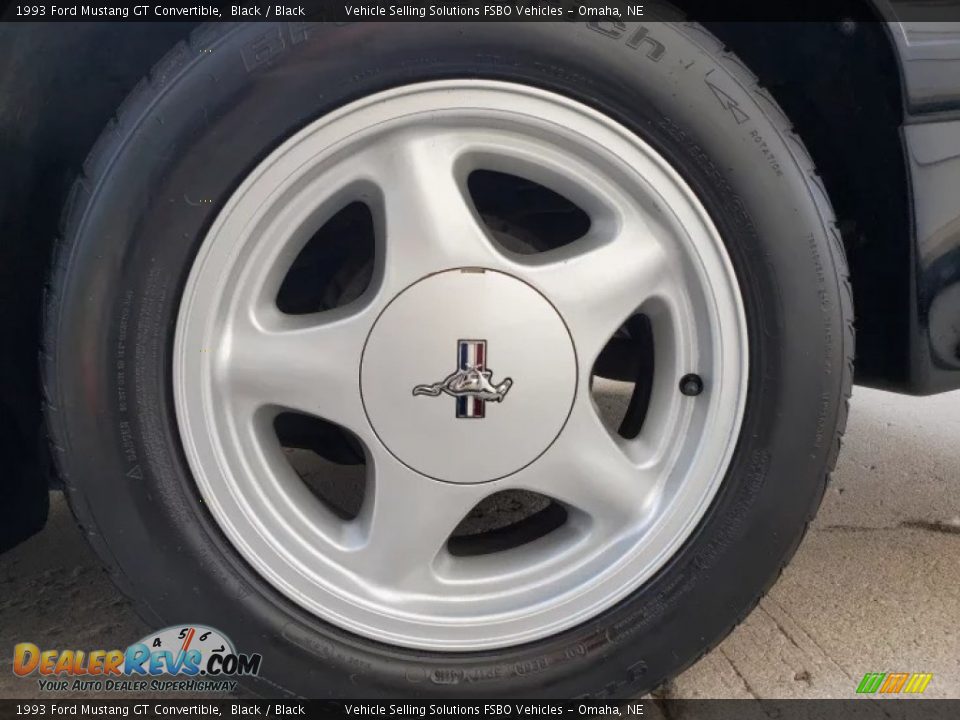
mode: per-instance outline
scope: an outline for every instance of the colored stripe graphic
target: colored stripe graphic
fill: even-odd
[[[923,693],[932,678],[932,673],[914,673],[911,677],[903,691],[906,693]]]
[[[871,694],[877,692],[886,674],[884,673],[866,673],[856,690],[857,693],[864,693]]]
[[[460,370],[475,368],[482,371],[486,369],[486,340],[458,340],[458,361]],[[485,414],[485,401],[472,396],[465,396],[456,398],[458,418],[483,418]]]
[[[880,693],[891,694],[899,693],[909,676],[909,673],[890,673],[883,684],[880,689]]]
[[[933,677],[932,673],[866,673],[857,687],[856,694],[872,694],[876,693],[889,694],[907,693],[916,694],[923,693]]]

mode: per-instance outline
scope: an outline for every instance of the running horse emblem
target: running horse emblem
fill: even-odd
[[[492,371],[486,367],[486,340],[458,340],[458,369],[437,383],[416,385],[413,389],[413,396],[423,395],[435,397],[445,393],[456,399],[456,418],[485,418],[485,402],[502,402],[514,381],[509,377],[495,385],[492,381]]]

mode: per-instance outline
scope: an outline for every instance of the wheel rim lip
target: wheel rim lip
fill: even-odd
[[[527,86],[487,80],[448,80],[404,86],[362,99],[324,116],[282,144],[247,177],[228,202],[207,235],[195,261],[183,295],[174,344],[174,396],[181,439],[191,469],[210,511],[236,549],[257,571],[289,599],[326,620],[364,636],[409,648],[453,651],[489,649],[519,644],[548,636],[596,616],[644,583],[676,552],[702,518],[729,466],[745,409],[748,359],[745,312],[733,268],[716,228],[694,193],[667,161],[641,139],[611,119],[573,100]],[[585,604],[581,600],[591,589],[570,592],[554,605],[550,620],[537,606],[527,607],[501,620],[484,618],[481,633],[463,633],[463,619],[398,613],[371,605],[356,613],[357,598],[337,587],[321,587],[321,601],[304,593],[302,586],[290,581],[290,570],[298,572],[295,562],[268,545],[264,553],[263,538],[250,537],[238,526],[256,524],[257,518],[244,517],[245,508],[237,506],[235,500],[213,486],[207,476],[210,448],[199,448],[210,440],[206,413],[196,415],[190,395],[197,390],[197,384],[183,381],[192,371],[188,349],[200,337],[207,340],[214,321],[210,318],[199,334],[193,315],[200,267],[209,260],[210,238],[215,238],[248,189],[270,171],[272,160],[320,129],[374,104],[422,93],[453,90],[504,92],[541,99],[573,108],[620,131],[687,194],[692,209],[710,232],[711,243],[715,246],[736,306],[738,359],[735,417],[727,432],[726,450],[713,475],[713,480],[675,538],[664,544],[656,560],[638,573],[624,561],[605,568],[605,583],[619,586],[598,600]],[[229,476],[230,467],[218,446],[212,455],[217,468]],[[199,385],[205,404],[210,402],[209,387]],[[591,401],[577,389],[574,404]],[[197,443],[197,423],[207,436]],[[658,526],[652,526],[646,535],[654,535]]]

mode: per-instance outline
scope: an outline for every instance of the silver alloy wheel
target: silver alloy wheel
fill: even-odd
[[[178,422],[185,452],[206,505],[238,552],[288,599],[333,624],[378,641],[414,648],[459,651],[505,647],[543,638],[594,617],[648,580],[687,539],[719,489],[739,433],[747,386],[747,329],[738,284],[718,232],[691,189],[658,153],[623,126],[581,103],[541,89],[495,81],[453,80],[404,86],[362,99],[321,118],[285,142],[250,174],[226,204],[200,248],[183,294],[175,340],[173,379]],[[314,315],[284,315],[276,305],[277,290],[299,249],[330,216],[355,199],[373,208],[377,241],[374,280],[360,299]],[[566,246],[533,255],[510,254],[490,238],[470,201],[465,179],[475,168],[517,174],[557,191],[586,211],[592,222],[588,235]],[[323,418],[354,433],[365,449],[369,488],[358,518],[344,522],[313,496],[283,457],[271,421],[283,408]],[[650,318],[656,343],[654,385],[643,432],[627,441],[605,428],[591,393],[591,369],[599,352],[624,320],[640,309]],[[505,489],[529,489],[557,500],[568,510],[568,522],[543,537],[505,552],[469,557],[451,555],[445,544],[452,531],[480,500]],[[458,419],[449,398],[413,394],[414,386],[439,381],[455,368],[454,347],[463,338],[487,339],[495,383],[511,376],[510,391],[479,420]],[[694,399],[679,393],[678,380],[689,371],[702,375],[706,390]]]

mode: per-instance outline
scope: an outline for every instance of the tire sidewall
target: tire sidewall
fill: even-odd
[[[801,147],[786,134],[775,105],[743,82],[748,75],[724,59],[715,40],[695,26],[540,23],[415,25],[284,25],[209,28],[170,55],[153,78],[160,86],[129,101],[87,171],[86,193],[67,222],[69,247],[54,324],[55,387],[74,508],[100,537],[102,551],[147,620],[159,627],[178,622],[207,622],[227,631],[240,651],[264,653],[259,692],[351,696],[620,696],[649,688],[680,669],[722,637],[749,610],[792,552],[821,497],[842,400],[844,316],[832,250],[826,197],[819,198]],[[454,77],[479,77],[529,83],[570,96],[618,118],[660,151],[698,192],[724,239],[741,285],[750,333],[750,387],[742,433],[727,477],[704,519],[679,553],[644,588],[588,623],[539,642],[506,650],[454,655],[402,650],[353,636],[309,615],[279,595],[241,560],[203,507],[180,444],[171,389],[172,349],[180,298],[192,261],[216,214],[250,170],[292,133],[336,107],[373,92],[413,82]]]

